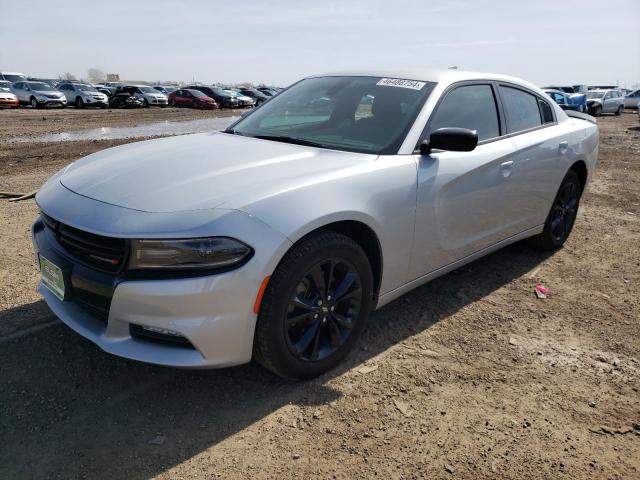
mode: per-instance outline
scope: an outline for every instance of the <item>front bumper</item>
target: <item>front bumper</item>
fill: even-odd
[[[228,272],[183,278],[155,275],[135,276],[126,271],[115,275],[100,272],[76,259],[66,250],[40,218],[32,225],[33,242],[36,258],[41,254],[63,269],[68,293],[61,301],[40,282],[38,289],[51,309],[63,322],[107,352],[126,358],[155,364],[185,368],[213,368],[242,364],[251,360],[256,316],[252,309],[262,280],[269,275],[291,244],[287,239],[264,224],[241,212],[217,213],[219,229],[209,226],[211,236],[232,232],[254,247],[255,254],[244,266]],[[69,225],[72,219],[120,217],[118,228],[136,227],[139,231],[138,238],[151,236],[144,229],[144,213],[103,204],[72,193],[62,187],[51,193],[47,183],[36,198],[40,207],[57,220]],[[174,331],[188,341],[182,344],[172,343],[138,335],[141,326]],[[86,231],[101,234],[116,232],[96,232],[96,226],[87,221]],[[157,222],[162,214],[146,214],[153,216],[151,229],[159,228]],[[132,238],[130,232],[119,230],[119,238]],[[184,222],[185,214],[176,215]],[[49,203],[53,198],[58,200],[55,205]],[[185,237],[177,233],[174,238]]]

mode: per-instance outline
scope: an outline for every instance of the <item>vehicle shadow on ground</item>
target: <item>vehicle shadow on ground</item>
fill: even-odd
[[[529,271],[549,257],[519,242],[413,291],[374,314],[358,348],[341,367],[319,379],[302,383],[288,382],[274,376],[253,364],[224,370],[184,371],[131,362],[108,355],[61,324],[1,345],[0,434],[0,478],[33,478],[71,477],[144,479],[159,474],[193,457],[287,405],[312,406],[325,404],[339,397],[340,393],[327,385],[328,381],[411,336],[425,330],[469,304],[479,300]],[[290,426],[296,420],[293,416],[282,421]],[[41,309],[41,301],[31,307]],[[215,454],[208,460],[215,464]],[[251,460],[240,458],[240,463]]]

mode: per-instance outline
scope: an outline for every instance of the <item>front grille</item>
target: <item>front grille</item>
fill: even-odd
[[[59,244],[73,257],[85,264],[99,270],[111,273],[117,273],[123,269],[127,254],[127,240],[98,235],[83,231],[54,220],[43,214],[43,219],[46,226],[53,231]]]

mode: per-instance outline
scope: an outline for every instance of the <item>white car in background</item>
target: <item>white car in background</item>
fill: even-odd
[[[0,91],[10,92],[12,82],[5,80],[0,80]]]
[[[96,106],[102,108],[107,108],[109,105],[107,95],[98,91],[95,86],[86,83],[68,82],[64,82],[57,85],[57,89],[64,94],[69,104],[73,104],[77,108]]]
[[[244,95],[238,91],[230,89],[225,89],[224,91],[229,94],[234,96],[238,99],[238,103],[240,107],[253,107],[255,103],[254,99],[245,95]]]
[[[106,351],[130,359],[185,368],[223,367],[247,362],[254,358],[276,374],[297,380],[317,376],[336,366],[356,344],[370,313],[420,285],[509,244],[532,236],[541,249],[559,250],[569,236],[577,216],[581,195],[594,171],[598,153],[598,128],[592,116],[563,110],[533,84],[509,76],[458,71],[398,70],[394,71],[352,71],[305,78],[246,115],[224,130],[131,143],[94,153],[65,167],[46,182],[35,196],[41,213],[32,227],[33,243],[42,278],[38,290],[59,319]]]
[[[67,107],[67,100],[63,93],[58,91],[46,83],[31,81],[20,81],[12,83],[11,92],[17,96],[20,104],[29,105],[33,108],[53,107],[51,106],[63,107]]]
[[[145,107],[156,106],[164,107],[168,106],[168,96],[152,87],[144,85],[137,85],[135,92],[133,96],[140,98],[143,102]]]
[[[4,80],[8,81],[12,83],[19,81],[26,81],[27,77],[23,74],[18,72],[0,72],[0,80]]]

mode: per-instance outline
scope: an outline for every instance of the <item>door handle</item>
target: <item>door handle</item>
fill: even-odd
[[[569,144],[568,143],[567,141],[561,141],[559,145],[559,151],[561,155],[565,155],[568,149]]]
[[[503,177],[509,177],[513,171],[514,161],[510,160],[508,161],[502,162],[500,165],[500,171]]]

